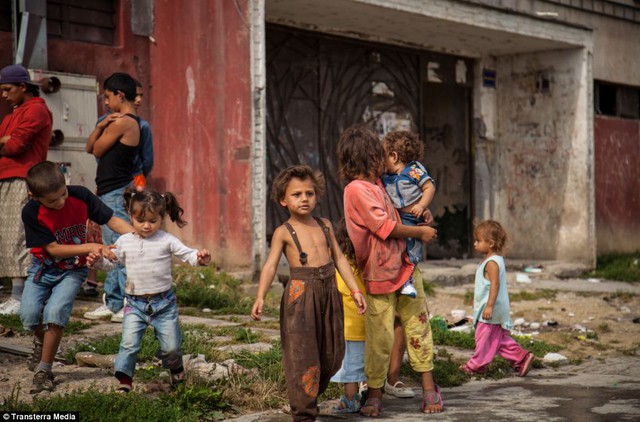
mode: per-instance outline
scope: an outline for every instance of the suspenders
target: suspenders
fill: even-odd
[[[287,229],[292,237],[297,249],[299,253],[300,261],[303,266],[307,264],[308,255],[304,252],[302,250],[299,240],[295,231],[292,226],[288,222],[284,222],[283,226],[284,225]],[[329,233],[329,229],[320,218],[314,217],[316,221],[322,229],[329,249],[332,253],[331,243]]]

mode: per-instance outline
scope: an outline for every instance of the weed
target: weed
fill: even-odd
[[[602,333],[606,333],[611,332],[611,330],[608,324],[609,323],[602,323],[598,325],[597,330],[601,332]]]
[[[640,250],[634,253],[624,254],[614,254],[604,255],[597,258],[596,270],[587,273],[582,276],[585,278],[602,278],[610,280],[614,280],[632,282],[640,282]]]
[[[540,311],[552,311],[556,308],[550,307],[538,307],[537,309]]]
[[[174,266],[173,275],[176,286],[175,291],[180,300],[181,305],[199,308],[210,308],[214,314],[250,314],[252,302],[249,298],[241,298],[237,288],[241,282],[223,272],[216,272],[212,266],[195,268],[184,266]]]
[[[467,289],[465,292],[463,300],[464,305],[467,306],[472,306],[474,301],[474,292],[471,290]]]
[[[523,336],[513,335],[512,337],[524,348],[538,357],[542,357],[548,353],[552,353],[557,352],[565,348],[559,345],[549,344],[545,342],[533,340],[530,336],[524,335]]]
[[[134,392],[125,395],[114,393],[105,393],[94,389],[80,390],[58,396],[36,396],[32,403],[17,402],[10,403],[10,409],[15,411],[42,412],[67,411],[71,409],[80,413],[83,420],[97,421],[130,420],[131,416],[135,415],[136,420],[196,422],[202,420],[220,419],[222,415],[220,411],[229,409],[229,405],[223,401],[221,392],[211,387],[197,386],[180,386],[174,394],[162,394],[157,398],[153,398]],[[7,403],[6,398],[2,405],[3,411]]]
[[[435,297],[436,293],[435,284],[430,281],[424,280],[423,281],[423,286],[424,292],[427,297]]]
[[[631,292],[627,292],[618,290],[618,291],[611,295],[611,299],[617,299],[624,303],[627,303],[633,300],[636,296],[636,294]]]
[[[24,334],[28,334],[29,332],[23,328],[19,315],[0,315],[0,325],[1,325],[7,328],[11,328],[15,333]],[[90,327],[95,324],[81,321],[70,320],[67,325],[64,329],[63,334],[65,336],[75,334]]]
[[[448,329],[442,327],[438,324],[432,324],[431,326],[434,345],[440,345],[453,346],[465,349],[469,349],[473,350],[475,347],[475,339],[473,333],[466,333],[446,330]]]
[[[533,291],[522,291],[509,294],[509,298],[511,302],[524,301],[532,301],[542,299],[555,299],[558,292],[557,290],[545,289],[537,289]]]

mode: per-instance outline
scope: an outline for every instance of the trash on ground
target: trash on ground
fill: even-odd
[[[531,324],[530,322],[529,328],[534,329],[532,330],[536,330],[540,328],[541,324],[537,322],[532,322]]]
[[[101,368],[110,369],[114,367],[117,354],[105,355],[93,352],[78,352],[75,356],[76,361],[79,366],[97,367]]]
[[[516,282],[520,283],[524,283],[528,284],[532,282],[532,281],[528,275],[524,273],[516,273]]]
[[[513,326],[520,326],[525,324],[525,319],[523,318],[518,318],[513,321]]]
[[[600,279],[596,278],[588,278],[587,281],[593,283],[600,283],[601,281]]]
[[[630,308],[626,306],[622,306],[621,308],[620,306],[620,311],[623,313],[631,313],[631,312]]]
[[[466,315],[466,311],[462,309],[454,309],[452,310],[451,311],[451,316],[457,319],[460,319],[465,317]]]
[[[569,362],[568,358],[558,353],[551,353],[551,352],[546,354],[543,358],[543,362],[548,364],[552,364],[563,365],[570,363]]]
[[[541,273],[542,271],[542,267],[537,265],[531,265],[533,266],[528,266],[524,268],[524,271],[528,273]]]
[[[575,313],[571,312],[569,312],[568,315],[570,317],[574,317],[575,315]]]
[[[202,311],[204,313],[210,313],[213,311],[209,308],[203,308]]]
[[[574,327],[575,330],[581,332],[587,332],[587,328],[579,324],[576,324]]]
[[[633,323],[640,324],[640,317],[636,318],[635,317],[632,321]]]
[[[471,332],[473,328],[472,325],[468,324],[467,324],[460,326],[451,328],[450,331],[461,332],[465,333],[469,333]]]

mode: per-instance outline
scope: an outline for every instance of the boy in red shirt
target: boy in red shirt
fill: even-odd
[[[127,222],[113,215],[113,211],[87,189],[80,186],[66,186],[64,176],[56,164],[46,161],[33,166],[27,173],[27,183],[31,199],[22,210],[22,219],[25,227],[26,245],[31,248],[32,260],[25,286],[20,314],[23,326],[35,334],[33,354],[28,368],[35,372],[31,392],[52,391],[54,387],[52,368],[53,361],[71,312],[74,299],[87,273],[86,255],[92,253],[114,257],[107,247],[100,244],[86,243],[86,222],[88,218],[99,224],[105,224],[117,232],[122,234],[135,230]]]

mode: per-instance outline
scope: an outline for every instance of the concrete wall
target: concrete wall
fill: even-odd
[[[190,224],[179,231],[173,228],[187,243],[196,247],[208,247],[217,263],[226,269],[252,269],[251,191],[252,179],[251,164],[252,114],[249,14],[248,1],[220,1],[192,2],[188,8],[181,2],[165,0],[155,2],[155,42],[150,53],[150,76],[153,99],[152,121],[157,163],[153,173],[152,186],[176,193],[185,211],[185,218]]]
[[[600,116],[596,116],[594,125],[595,139],[595,153],[596,217],[598,253],[627,252],[637,252],[640,236],[640,164],[640,121]]]
[[[595,262],[595,235],[593,201],[593,182],[592,83],[589,52],[585,49],[497,57],[496,140],[484,163],[477,161],[476,166],[484,165],[489,169],[491,184],[489,204],[493,217],[504,223],[511,236],[510,256],[543,259],[560,259],[579,260],[591,264]],[[541,75],[549,80],[549,92],[536,92],[536,82]],[[476,183],[485,183],[481,178]]]

